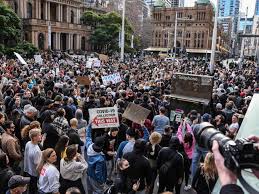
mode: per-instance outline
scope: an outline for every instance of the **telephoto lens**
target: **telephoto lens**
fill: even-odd
[[[215,140],[219,143],[220,151],[223,151],[222,148],[228,141],[228,144],[235,145],[235,142],[231,139],[227,137],[219,131],[215,129],[215,127],[211,124],[207,122],[203,122],[194,126],[194,130],[193,131],[196,141],[200,147],[206,148],[210,150],[211,152],[213,140],[214,141]]]

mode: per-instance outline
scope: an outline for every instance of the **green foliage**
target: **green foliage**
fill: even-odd
[[[12,9],[2,1],[0,0],[0,29],[1,27],[0,34],[0,55],[4,54],[8,56],[13,56],[13,52],[18,52],[18,53],[32,57],[35,52],[37,52],[37,48],[35,47],[30,43],[21,40],[21,21],[20,19]]]
[[[111,12],[97,15],[97,14],[91,11],[88,11],[83,14],[81,20],[85,25],[89,25],[94,28],[94,29],[90,38],[91,43],[93,44],[98,52],[106,53],[109,54],[115,51],[119,51],[118,43],[119,33],[121,29],[122,18],[119,14],[115,12]],[[133,29],[132,27],[126,19],[125,21],[125,49],[126,53],[127,51],[131,52],[132,50],[130,48],[131,34],[133,33]]]

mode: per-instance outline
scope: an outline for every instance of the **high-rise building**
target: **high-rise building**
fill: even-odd
[[[256,0],[255,9],[255,15],[259,15],[259,0]]]
[[[219,0],[219,9],[218,11],[219,17],[226,17],[233,16],[234,18],[233,32],[236,34],[238,29],[238,22],[240,6],[240,0]]]
[[[184,7],[184,0],[171,0],[171,7]]]

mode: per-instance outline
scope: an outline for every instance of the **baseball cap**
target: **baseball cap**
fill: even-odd
[[[8,182],[8,187],[11,189],[13,189],[20,186],[25,186],[25,185],[30,183],[30,178],[28,177],[24,177],[19,175],[16,175],[12,176]]]

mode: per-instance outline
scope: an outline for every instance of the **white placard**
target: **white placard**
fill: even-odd
[[[42,65],[43,64],[43,60],[41,56],[42,55],[34,55],[35,62],[38,64]]]
[[[101,65],[101,61],[97,59],[98,60],[94,60],[93,63],[93,67],[100,67]]]
[[[87,67],[85,68],[92,68],[92,62],[91,61],[87,61],[85,66]]]
[[[21,57],[21,55],[15,52],[14,53],[19,60],[23,65],[27,65],[26,61]]]
[[[116,84],[122,81],[121,78],[120,74],[118,73],[114,73],[116,74],[107,75],[109,76],[102,76],[102,80],[104,85],[109,85],[112,81],[112,84]]]
[[[93,109],[89,109],[90,121],[92,121],[92,128],[100,128],[115,127],[119,127],[118,109],[117,106],[113,106],[115,107],[97,108]]]

